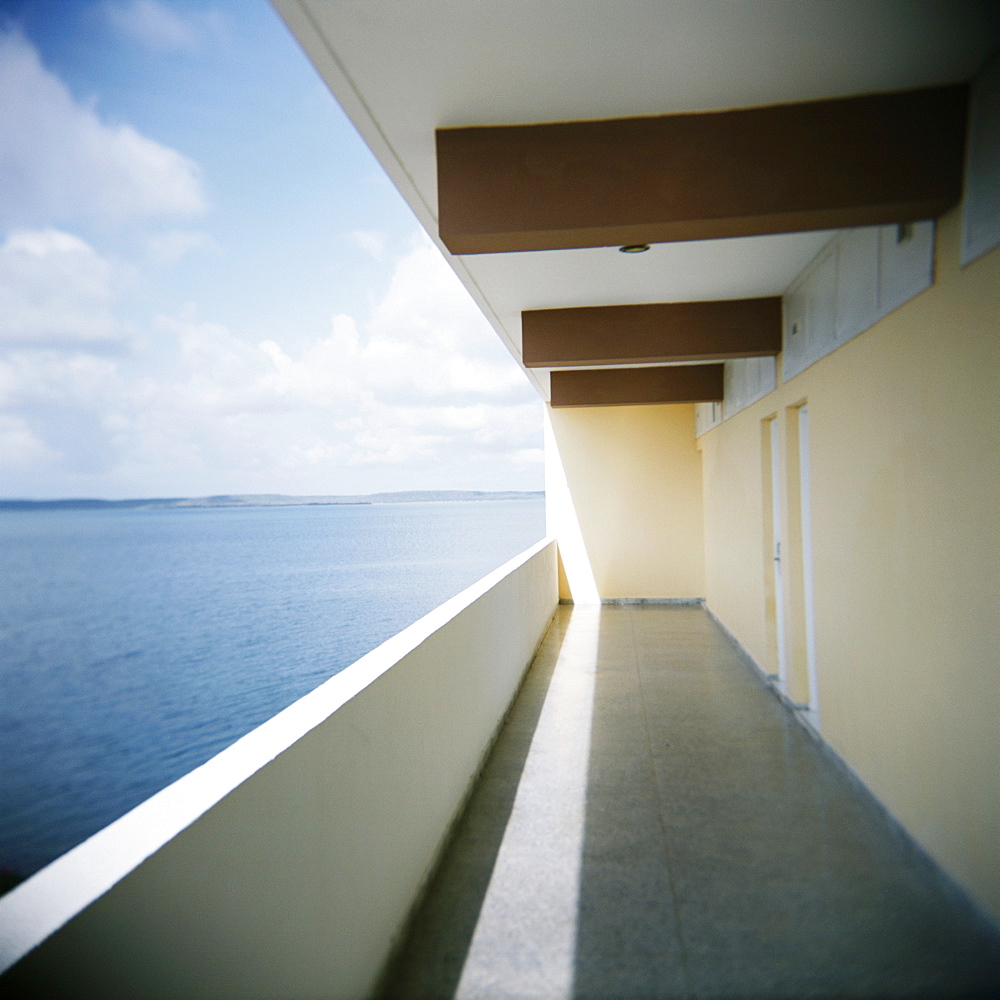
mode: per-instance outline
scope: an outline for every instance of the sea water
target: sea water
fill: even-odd
[[[379,644],[543,537],[544,502],[529,500],[234,508],[34,510],[0,512],[0,869],[30,874],[210,757]]]

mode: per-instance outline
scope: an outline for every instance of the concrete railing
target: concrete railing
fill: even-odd
[[[557,599],[556,545],[546,539],[391,639],[204,764],[46,867],[0,900],[0,970],[17,963],[0,982],[0,991],[42,996],[359,998],[370,995],[553,613]]]

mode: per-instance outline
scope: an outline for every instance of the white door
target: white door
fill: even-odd
[[[798,439],[800,482],[802,567],[803,575],[803,606],[805,618],[805,631],[808,689],[808,709],[813,725],[818,726],[818,686],[816,656],[812,547],[809,425],[808,407],[804,405],[798,409]]]
[[[785,626],[784,597],[782,578],[782,532],[780,494],[780,469],[778,427],[778,419],[771,419],[770,425],[771,487],[771,494],[774,582],[776,638],[778,665],[778,680],[782,691],[787,693],[787,656]]]

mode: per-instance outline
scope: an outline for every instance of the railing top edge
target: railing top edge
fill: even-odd
[[[0,898],[0,974],[101,895],[246,780],[310,732],[451,621],[556,541],[550,535],[533,545],[372,650],[201,765],[193,769],[39,871]]]

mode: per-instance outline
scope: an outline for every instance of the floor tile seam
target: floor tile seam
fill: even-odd
[[[677,886],[668,830],[664,822],[664,808],[659,781],[653,780],[653,791],[656,798],[656,817],[660,832],[670,896],[670,901],[680,955],[681,973],[684,993],[687,998],[692,997],[691,974],[688,957],[688,951],[677,893]],[[638,648],[635,612],[629,614],[633,648],[636,652],[636,670],[639,695],[650,766],[655,773],[655,758],[642,671],[639,667],[637,652]]]

